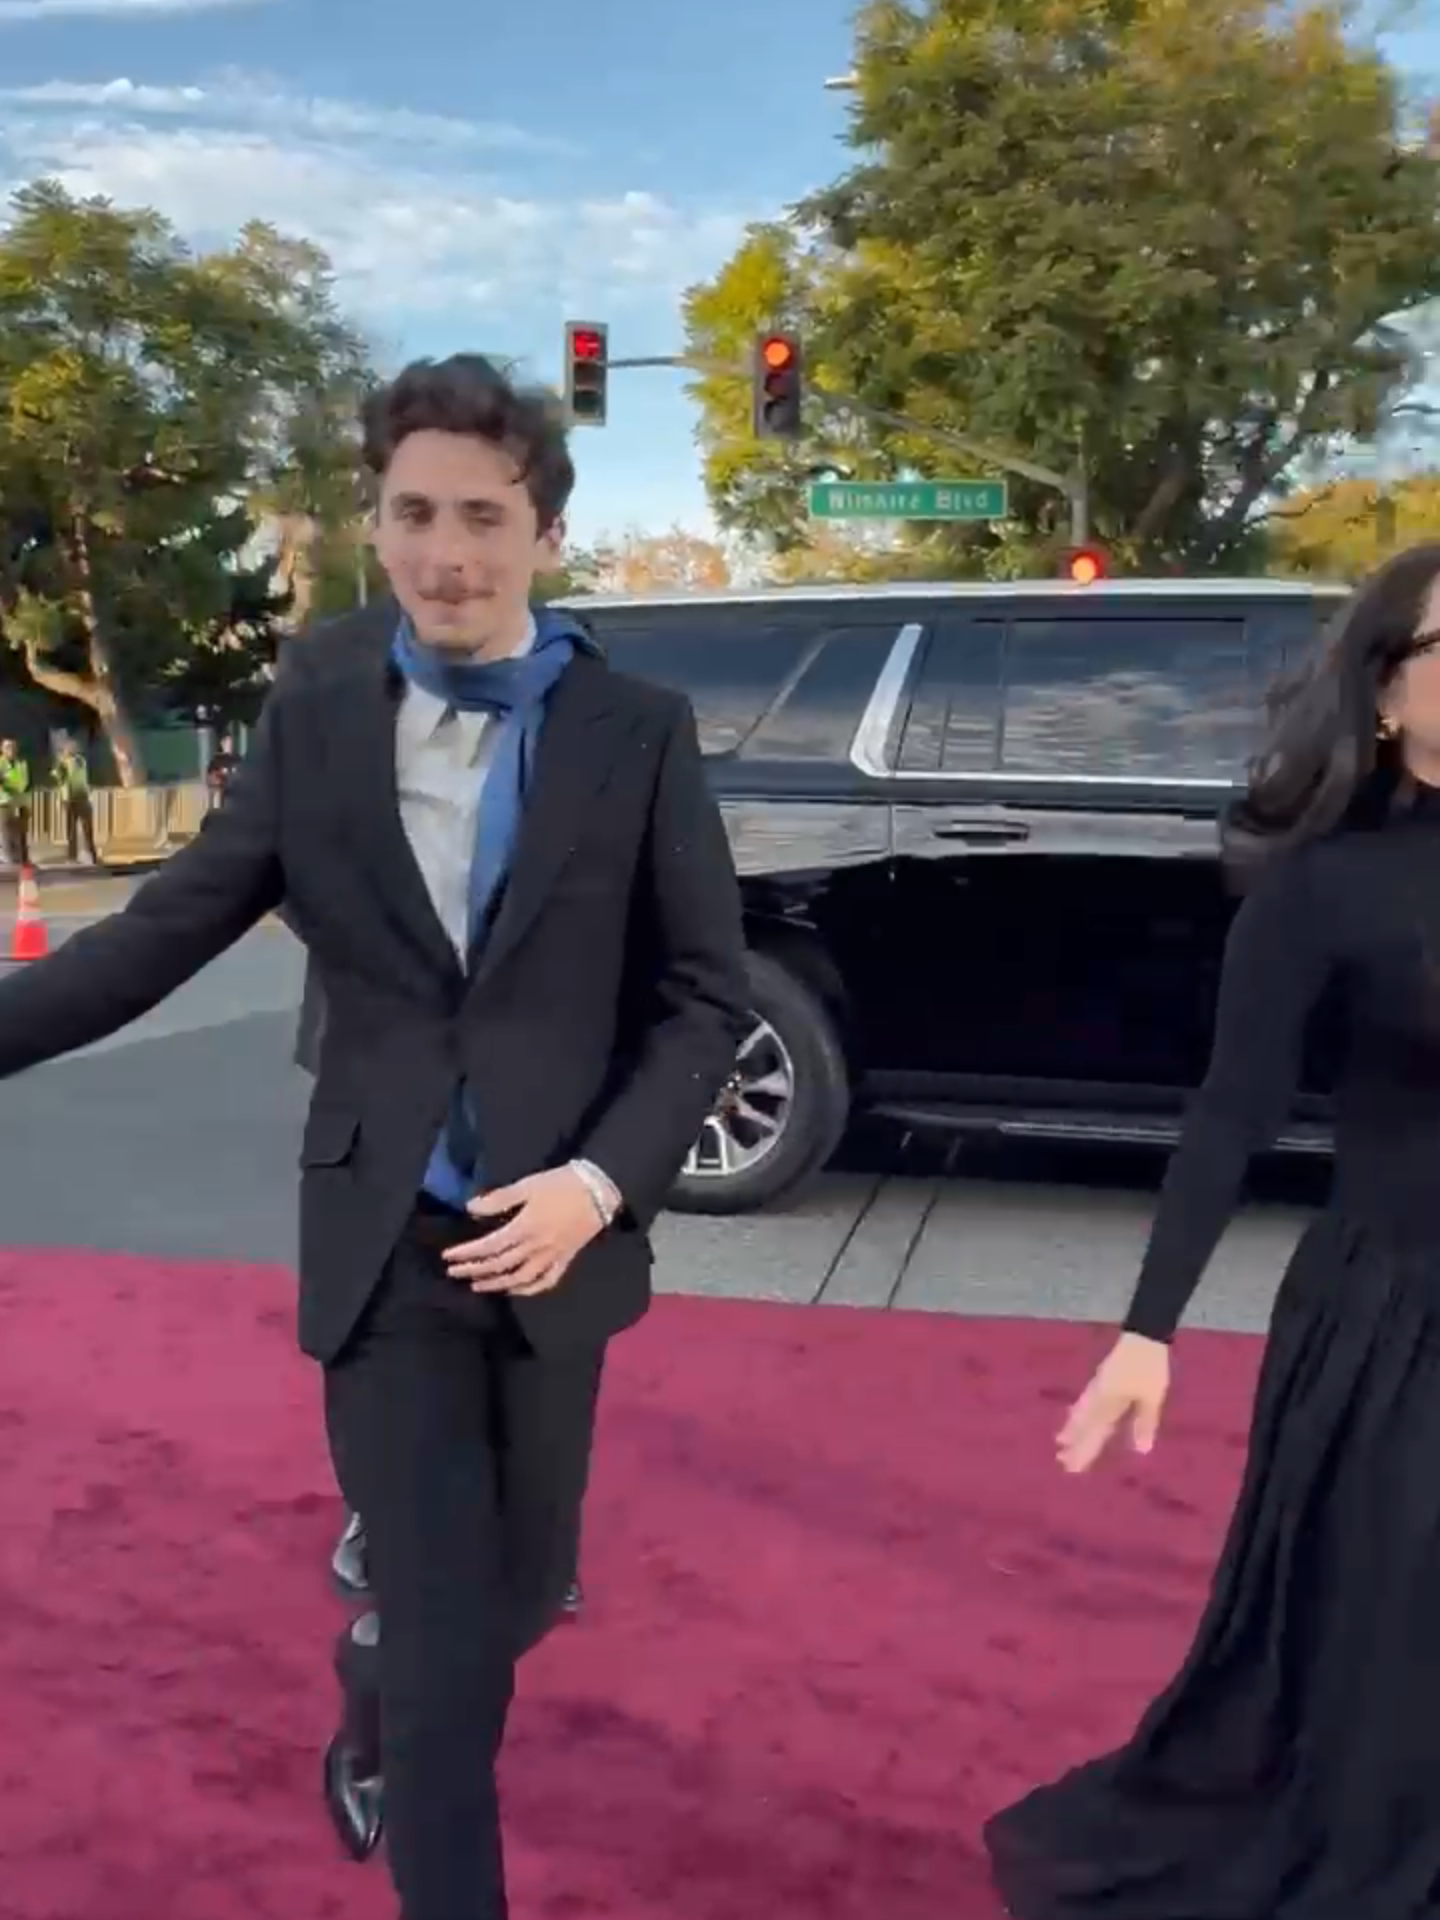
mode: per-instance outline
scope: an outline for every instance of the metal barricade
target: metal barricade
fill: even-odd
[[[95,788],[90,795],[97,850],[103,862],[119,865],[162,858],[198,834],[209,804],[208,791],[201,780],[170,785],[132,788]],[[30,840],[32,855],[40,866],[65,861],[67,850],[66,806],[64,797],[52,788],[39,788],[31,795]]]

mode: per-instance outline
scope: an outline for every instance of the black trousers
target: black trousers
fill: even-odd
[[[80,841],[82,834],[91,863],[98,864],[99,860],[95,838],[93,804],[88,793],[67,798],[65,802],[65,815],[68,859],[73,863],[78,860]]]
[[[18,868],[29,864],[29,815],[27,807],[11,806],[0,812],[6,857],[12,865]]]
[[[345,1500],[366,1518],[371,1586],[381,1625],[376,1671],[388,1855],[405,1920],[508,1920],[495,1769],[513,1691],[515,1661],[561,1619],[588,1474],[603,1352],[544,1359],[530,1348],[504,1298],[474,1295],[444,1274],[438,1250],[446,1238],[474,1237],[474,1226],[417,1214],[356,1334],[326,1373],[326,1418],[336,1473]]]

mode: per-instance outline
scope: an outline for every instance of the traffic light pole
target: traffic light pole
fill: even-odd
[[[1070,505],[1070,542],[1078,547],[1090,543],[1089,493],[1086,477],[1081,469],[1068,476],[1015,454],[1006,453],[965,436],[905,416],[869,406],[859,401],[812,388],[810,393],[822,403],[826,412],[857,415],[871,422],[950,447],[984,463],[1018,475],[1062,495]],[[605,371],[650,368],[673,368],[714,377],[747,377],[748,368],[727,363],[703,361],[684,355],[606,359]]]
[[[1006,453],[948,430],[856,402],[831,397],[822,393],[818,396],[832,411],[853,413],[871,421],[916,436],[923,436],[1008,472],[1020,475],[1065,497],[1070,507],[1070,541],[1080,547],[1090,542],[1088,485],[1081,470],[1068,477],[1017,455]]]

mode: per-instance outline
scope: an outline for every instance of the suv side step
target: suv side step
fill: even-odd
[[[868,1113],[916,1131],[928,1130],[1041,1140],[1068,1140],[1171,1149],[1179,1142],[1183,1122],[1180,1118],[1054,1108],[1031,1109],[934,1106],[903,1102],[882,1102],[867,1108]],[[1330,1128],[1314,1124],[1296,1123],[1286,1128],[1272,1145],[1271,1152],[1327,1157],[1334,1149]]]

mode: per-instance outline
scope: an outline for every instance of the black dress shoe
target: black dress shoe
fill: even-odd
[[[334,1582],[343,1599],[363,1599],[369,1594],[368,1546],[363,1519],[352,1512],[332,1556],[331,1569]]]
[[[353,1752],[342,1735],[338,1734],[331,1740],[324,1757],[323,1789],[326,1807],[342,1846],[351,1859],[359,1863],[366,1861],[378,1847],[383,1832],[383,1782],[379,1776],[361,1777],[356,1773]]]

